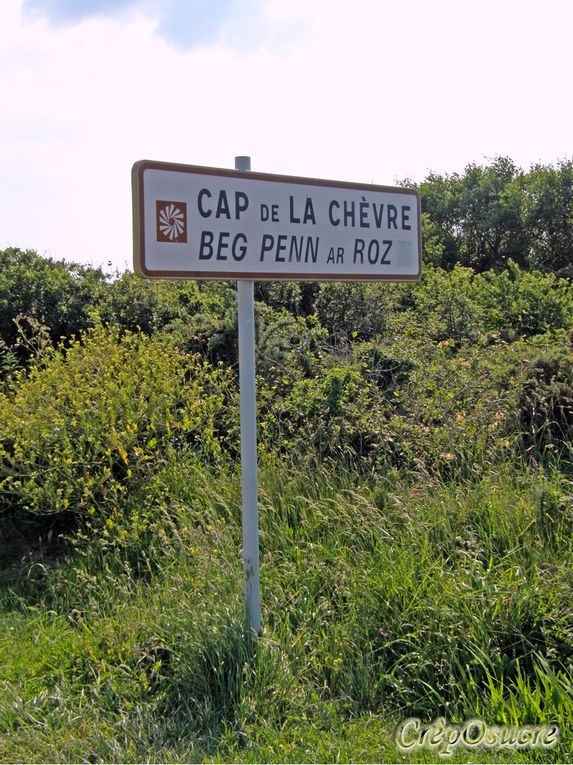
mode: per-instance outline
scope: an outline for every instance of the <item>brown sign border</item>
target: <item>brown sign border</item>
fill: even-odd
[[[149,160],[140,160],[133,165],[132,172],[133,235],[134,246],[133,263],[135,272],[146,278],[174,279],[296,281],[335,281],[339,282],[362,281],[415,281],[420,280],[422,269],[421,210],[420,194],[416,189],[320,179],[198,166]],[[144,210],[143,176],[146,169],[152,169],[186,173],[268,181],[273,182],[348,189],[363,191],[379,191],[389,193],[414,195],[417,199],[418,253],[418,269],[416,274],[405,275],[401,274],[319,274],[297,273],[281,274],[265,272],[223,272],[155,270],[146,268],[145,263]]]

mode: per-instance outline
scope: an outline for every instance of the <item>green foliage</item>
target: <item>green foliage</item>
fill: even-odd
[[[522,214],[527,228],[530,232],[530,241],[529,262],[533,266],[563,273],[571,278],[573,273],[573,162],[559,162],[556,168],[539,165],[534,166],[525,179],[524,199],[522,201]]]
[[[510,261],[507,269],[499,274],[485,273],[472,281],[472,295],[481,308],[484,318],[484,328],[488,331],[499,332],[503,339],[509,340],[543,334],[549,330],[568,329],[573,326],[573,291],[568,280],[558,278],[553,274],[544,274],[537,272],[526,272]]]
[[[200,359],[183,355],[163,336],[148,338],[99,326],[90,331],[86,336],[52,352],[43,365],[35,367],[27,376],[20,372],[13,378],[9,390],[0,397],[0,511],[5,515],[21,517],[51,517],[64,514],[72,526],[89,519],[107,529],[122,528],[122,510],[130,493],[153,480],[154,472],[178,450],[191,450],[209,460],[220,453],[219,431],[225,392],[224,374],[210,370]]]
[[[98,307],[99,318],[107,324],[116,324],[132,332],[140,331],[150,334],[172,322],[185,316],[188,304],[195,307],[199,301],[199,291],[196,284],[192,282],[188,288],[186,282],[184,288],[169,282],[156,282],[142,279],[133,273],[125,272],[110,284]],[[183,306],[182,294],[186,297]]]
[[[543,455],[549,452],[566,458],[570,461],[573,456],[573,358],[570,348],[563,348],[540,349],[531,360],[529,369],[520,391],[517,407],[517,414],[521,436],[521,447],[527,454],[532,454],[539,460],[543,459]]]
[[[69,337],[88,327],[91,307],[98,302],[105,287],[105,277],[101,269],[45,259],[30,251],[9,248],[0,252],[0,339],[8,346],[15,346],[21,336],[21,321],[36,322],[46,327],[52,341],[57,342],[64,336]],[[18,347],[18,353],[23,356],[26,349],[21,343]]]
[[[421,282],[412,292],[414,308],[406,317],[406,322],[417,323],[420,333],[426,333],[438,342],[451,339],[457,342],[472,342],[489,337],[493,340],[511,341],[544,334],[549,330],[569,329],[573,324],[573,291],[568,280],[551,274],[525,271],[511,261],[505,270],[498,273],[491,271],[478,275],[472,269],[457,265],[449,272],[433,267],[426,268]]]
[[[319,290],[319,285],[315,282],[289,282],[280,281],[276,282],[256,282],[255,287],[255,300],[262,301],[273,308],[281,310],[285,309],[295,316],[307,316],[313,313],[315,297]]]
[[[462,263],[472,266],[478,266],[480,270],[503,266],[510,260],[523,264],[527,250],[527,234],[520,219],[521,175],[512,161],[507,158],[496,158],[490,167],[481,167],[474,165],[467,166],[463,177],[458,179],[461,232],[460,253]]]
[[[268,381],[266,375],[259,380],[261,448],[284,454],[297,454],[300,459],[331,458],[350,460],[366,469],[380,466],[466,480],[493,469],[497,462],[513,455],[541,461],[566,458],[571,449],[570,404],[570,349],[564,332],[508,343],[492,342],[489,334],[471,345],[460,331],[456,337],[434,341],[434,337],[443,337],[441,325],[429,314],[414,338],[399,333],[385,342],[356,343],[351,356],[318,355],[313,376],[292,374]],[[480,337],[475,324],[466,325]]]
[[[520,171],[508,157],[498,157],[485,166],[468,165],[463,174],[443,175],[432,173],[419,186],[424,214],[424,232],[427,237],[426,253],[431,263],[450,269],[456,264],[473,267],[479,272],[489,269],[500,270],[511,260],[522,266],[562,272],[570,275],[573,264],[573,162],[560,162],[556,168],[536,165],[528,172]]]
[[[422,282],[414,295],[416,320],[423,325],[423,331],[430,335],[435,341],[453,340],[457,343],[476,340],[484,328],[483,309],[473,295],[474,274],[473,269],[457,266],[448,275],[440,269],[427,269]]]
[[[391,313],[400,309],[401,304],[405,299],[404,295],[408,292],[408,286],[357,282],[352,284],[336,283],[322,283],[315,301],[315,310],[320,324],[328,330],[331,342],[344,346],[355,340],[361,341],[373,339],[385,331],[388,317]]]
[[[372,446],[371,442],[375,434],[370,430],[375,421],[371,407],[372,399],[369,386],[365,385],[357,370],[345,366],[329,368],[320,380],[302,380],[294,385],[285,403],[285,408],[288,415],[288,425],[283,418],[287,446],[301,448],[303,444],[320,458],[337,455],[341,457],[367,453]]]
[[[192,281],[160,281],[146,280],[126,271],[109,284],[105,294],[98,304],[98,313],[102,321],[107,324],[116,324],[132,332],[139,331],[149,334],[170,326],[188,326],[190,331],[198,331],[206,321],[206,331],[210,334],[209,322],[226,314],[234,303],[234,295],[230,284],[207,285]]]

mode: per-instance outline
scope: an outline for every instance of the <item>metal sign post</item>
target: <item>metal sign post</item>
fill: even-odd
[[[254,280],[237,280],[238,306],[240,409],[241,461],[242,489],[242,517],[244,594],[248,627],[257,635],[260,630],[260,593],[257,462],[256,401],[255,325],[254,320]],[[234,159],[236,170],[250,171],[250,157],[239,156]]]

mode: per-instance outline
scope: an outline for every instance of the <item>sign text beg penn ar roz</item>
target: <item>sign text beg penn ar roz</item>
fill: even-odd
[[[397,205],[369,201],[363,196],[360,201],[332,199],[328,205],[328,222],[334,227],[368,228],[411,231],[411,206],[407,204]],[[199,191],[197,198],[197,208],[200,216],[205,219],[216,219],[239,220],[250,209],[250,200],[244,191],[231,191],[221,190],[214,195],[207,187]],[[318,225],[317,217],[312,197],[305,197],[303,202],[289,194],[288,213],[288,223]],[[278,204],[260,204],[261,221],[281,222],[281,211]]]

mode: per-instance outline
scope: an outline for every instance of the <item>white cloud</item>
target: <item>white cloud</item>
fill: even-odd
[[[22,0],[21,8],[25,19],[43,19],[52,25],[60,26],[73,25],[89,19],[106,18],[127,19],[133,12],[139,12],[157,20],[156,32],[169,43],[183,50],[216,42],[222,35],[231,47],[241,47],[245,42],[254,43],[263,31],[259,0],[218,0],[212,3],[201,0],[80,0]],[[241,29],[242,35],[227,35],[230,26]]]

